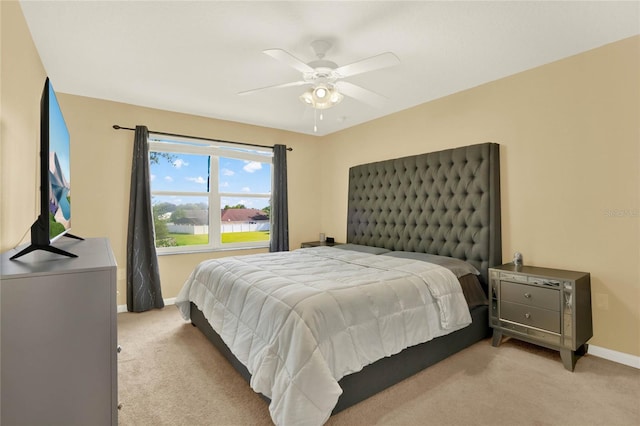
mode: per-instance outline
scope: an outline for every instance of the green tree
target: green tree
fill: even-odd
[[[169,232],[168,230],[167,221],[159,218],[156,216],[154,216],[154,224],[155,234],[156,240],[161,240],[165,239],[169,237]]]
[[[246,206],[243,204],[239,204],[232,206],[226,205],[224,206],[224,210],[233,209],[246,209]]]
[[[173,222],[177,221],[179,219],[186,217],[185,210],[187,210],[182,206],[178,208],[171,214],[170,220]]]
[[[151,164],[158,164],[160,160],[160,159],[164,159],[173,165],[174,162],[177,157],[175,154],[164,152],[151,151],[150,153],[149,151],[149,159]]]
[[[174,212],[177,208],[178,207],[174,204],[166,202],[161,202],[163,203],[158,203],[153,205],[153,214],[158,217],[164,215],[164,214]]]
[[[168,203],[153,204],[153,214],[155,237],[156,241],[158,242],[168,238],[169,237],[169,233],[167,225],[167,220],[162,218],[163,215],[168,212],[167,210],[169,206],[172,206],[172,204]]]

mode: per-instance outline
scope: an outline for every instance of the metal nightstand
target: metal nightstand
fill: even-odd
[[[492,345],[496,347],[500,344],[502,336],[505,335],[560,351],[562,362],[567,370],[573,371],[578,357],[585,354],[588,348],[587,341],[593,336],[592,325],[590,273],[526,266],[516,266],[512,264],[506,264],[489,269],[489,285],[491,301],[489,324],[493,329]]]

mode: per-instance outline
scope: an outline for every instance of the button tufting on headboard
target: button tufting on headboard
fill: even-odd
[[[349,184],[347,242],[396,250],[423,252],[454,257],[469,261],[483,274],[485,284],[488,267],[501,264],[499,145],[492,143],[481,144],[356,166],[350,169]]]

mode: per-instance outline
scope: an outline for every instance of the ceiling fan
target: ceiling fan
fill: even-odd
[[[339,66],[334,62],[324,59],[326,53],[332,46],[330,42],[323,40],[315,40],[310,44],[317,58],[311,62],[305,63],[288,52],[281,49],[269,49],[262,52],[288,65],[302,73],[302,80],[240,92],[239,95],[245,95],[264,90],[297,86],[310,86],[299,98],[303,103],[316,109],[325,109],[335,106],[346,96],[376,107],[382,106],[386,100],[384,96],[344,80],[344,78],[396,65],[400,62],[395,54],[388,52],[377,55],[343,66]]]

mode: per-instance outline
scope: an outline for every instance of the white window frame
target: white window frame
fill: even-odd
[[[154,191],[150,185],[151,196],[169,196],[173,195],[207,197],[209,205],[209,244],[171,247],[156,247],[156,254],[161,255],[248,249],[263,248],[269,248],[271,236],[269,240],[265,241],[230,243],[221,243],[221,197],[256,198],[271,198],[271,193],[246,193],[220,192],[219,187],[219,158],[231,158],[270,164],[271,177],[270,175],[271,188],[273,188],[273,151],[268,148],[248,148],[230,143],[220,142],[204,142],[200,140],[186,137],[170,137],[149,133],[149,151],[182,154],[206,155],[210,157],[209,184],[209,192]]]

